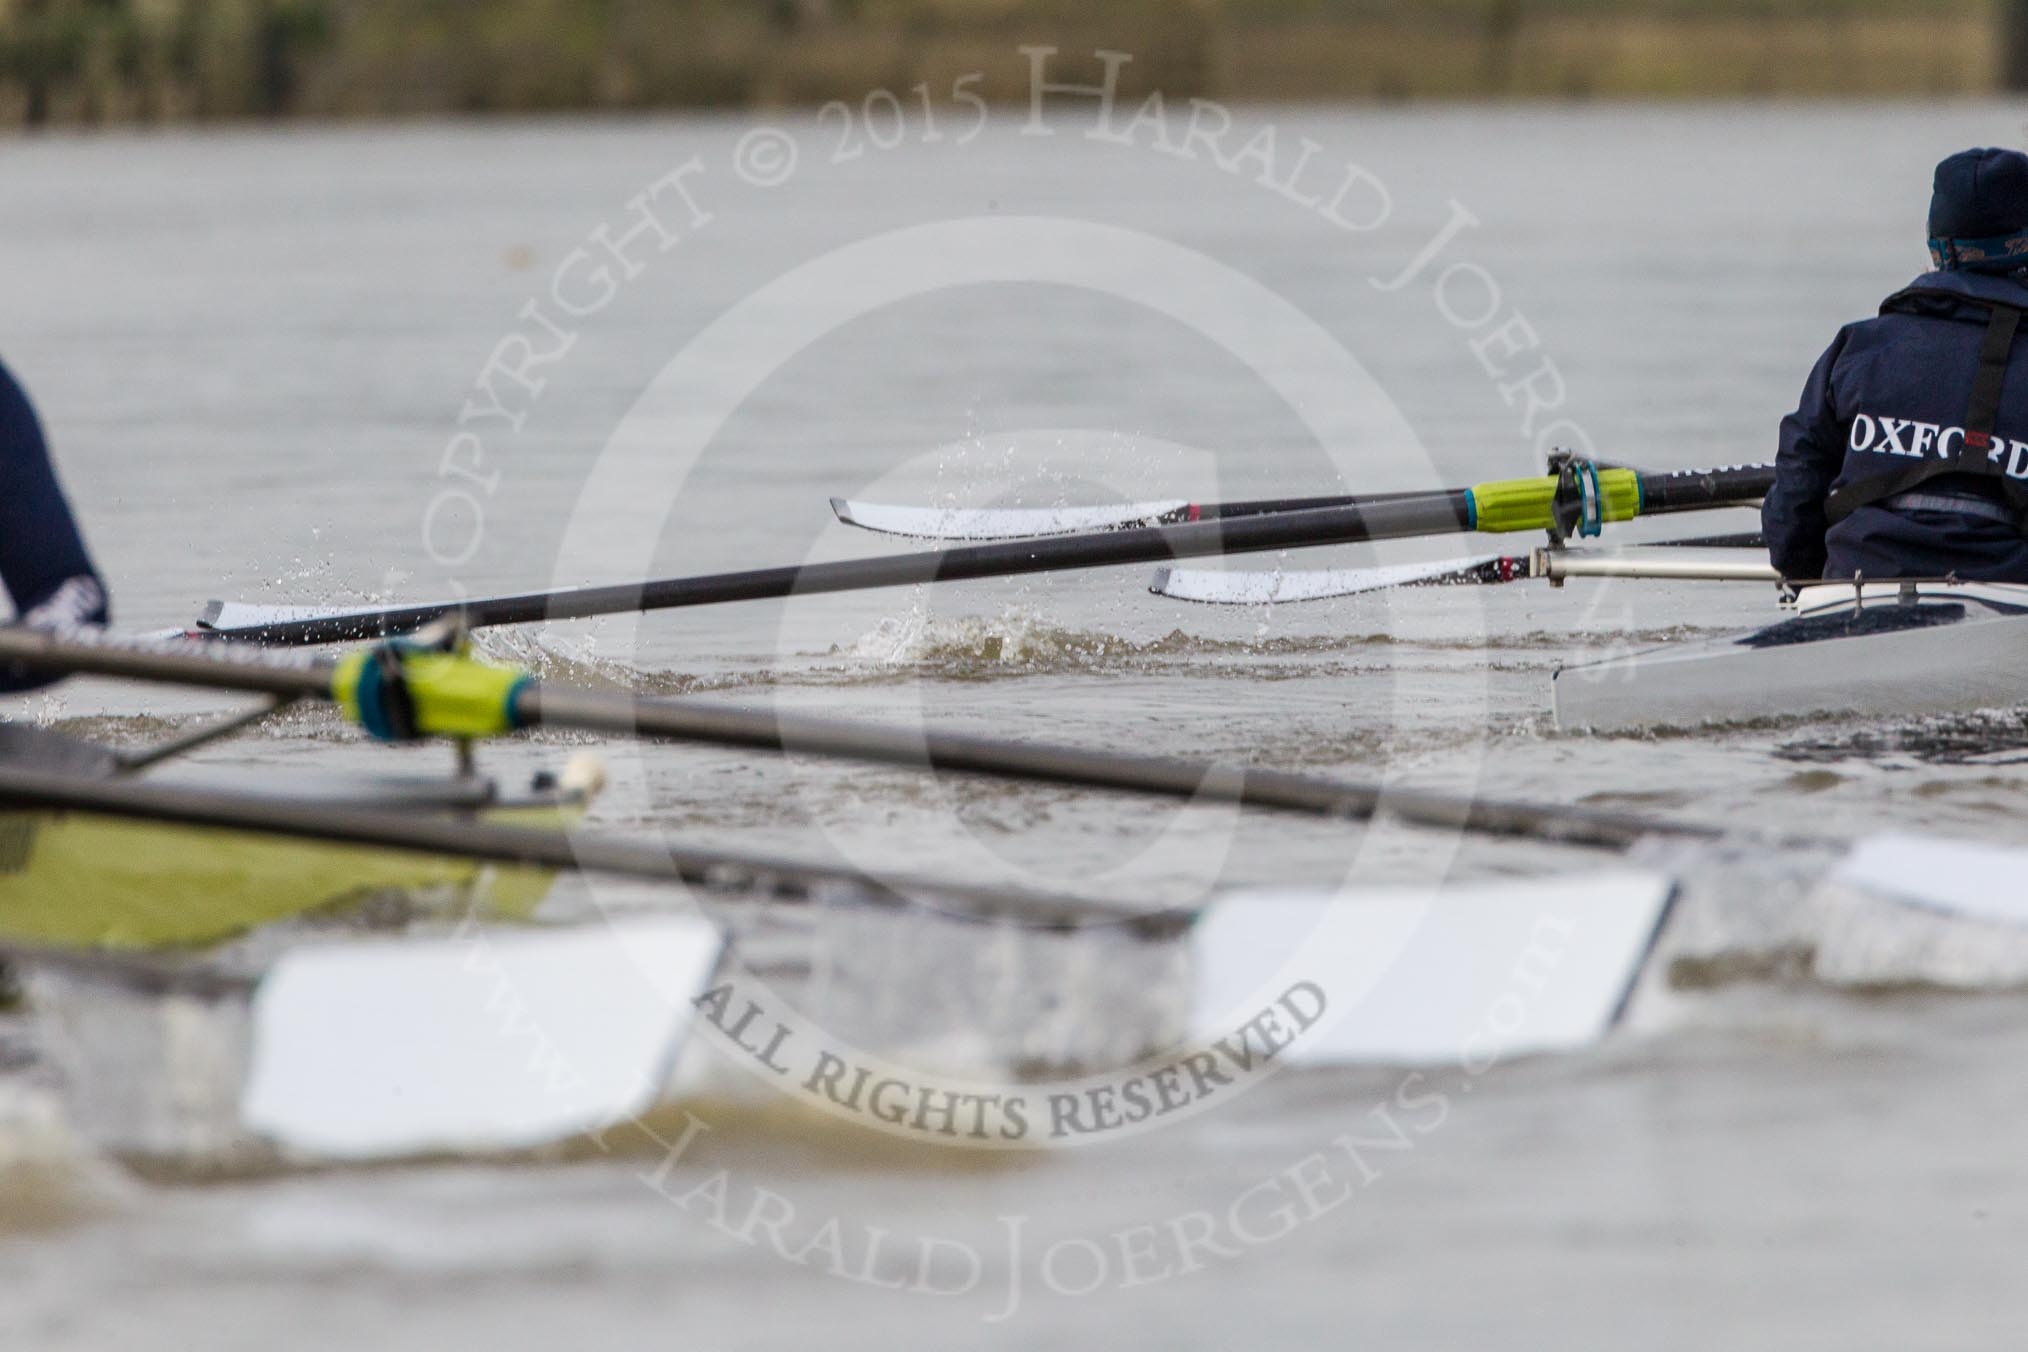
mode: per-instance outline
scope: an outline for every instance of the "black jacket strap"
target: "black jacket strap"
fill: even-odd
[[[1965,419],[1964,452],[1989,450],[1998,419],[2009,360],[2022,317],[2021,310],[2012,306],[1994,306],[1979,354],[1979,362]],[[1976,458],[1976,466],[1968,465],[1963,468],[1992,473],[1996,468],[1982,455]]]

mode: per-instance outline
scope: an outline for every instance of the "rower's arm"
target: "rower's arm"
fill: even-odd
[[[1831,389],[1833,369],[1847,342],[1847,331],[1842,331],[1811,372],[1796,411],[1783,418],[1776,464],[1776,483],[1763,502],[1763,530],[1775,568],[1784,578],[1813,580],[1822,576],[1827,562],[1827,501],[1831,486],[1841,470],[1846,440]]]

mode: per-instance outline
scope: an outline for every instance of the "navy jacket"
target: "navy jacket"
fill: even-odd
[[[1907,465],[1919,445],[1935,456],[1938,432],[1963,426],[1990,312],[1952,297],[1986,297],[2028,305],[2028,286],[2012,277],[1963,272],[1936,272],[1919,277],[1913,286],[1942,293],[1919,314],[1889,313],[1843,328],[1809,376],[1798,410],[1782,421],[1775,488],[1763,503],[1763,527],[1774,565],[1786,577],[1797,581],[1828,577],[1938,577],[1954,573],[1968,580],[2028,582],[2028,540],[2013,523],[1957,513],[1866,505],[1835,526],[1827,524],[1826,498],[1836,488]],[[2028,333],[2012,351],[1994,437],[2028,441]],[[1924,494],[1998,496],[1994,481],[1971,475],[1946,475],[1921,487]],[[2028,472],[2028,448],[2014,459]]]
[[[58,625],[107,622],[105,593],[50,462],[42,430],[30,404],[4,365],[0,365],[0,576],[19,616],[41,609],[40,619]],[[49,683],[48,679],[0,666],[0,692],[30,689]]]

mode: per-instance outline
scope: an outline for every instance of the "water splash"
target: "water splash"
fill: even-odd
[[[1841,724],[1839,730],[1820,736],[1798,738],[1775,749],[1775,756],[1801,763],[1825,763],[1851,760],[1888,761],[1899,759],[1926,765],[2014,765],[2028,763],[2028,708],[2010,708],[1933,716],[1849,730]]]
[[[1080,670],[1112,665],[1157,652],[1159,645],[1142,644],[1102,631],[1078,630],[1051,624],[1026,607],[1014,607],[993,618],[971,617],[934,621],[919,611],[886,619],[848,647],[831,649],[831,654],[861,665],[938,669],[941,675],[958,676],[1016,670],[1030,672]]]

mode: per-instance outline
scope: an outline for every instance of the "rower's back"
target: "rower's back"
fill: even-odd
[[[1937,166],[1930,216],[1930,251],[1935,268],[1883,303],[1880,315],[1843,328],[1811,373],[1798,409],[1783,421],[1775,487],[1764,503],[1763,524],[1774,566],[1792,582],[1826,578],[1959,578],[2028,583],[2028,341],[2015,341],[2028,305],[2028,155],[1985,148],[1955,154]]]

